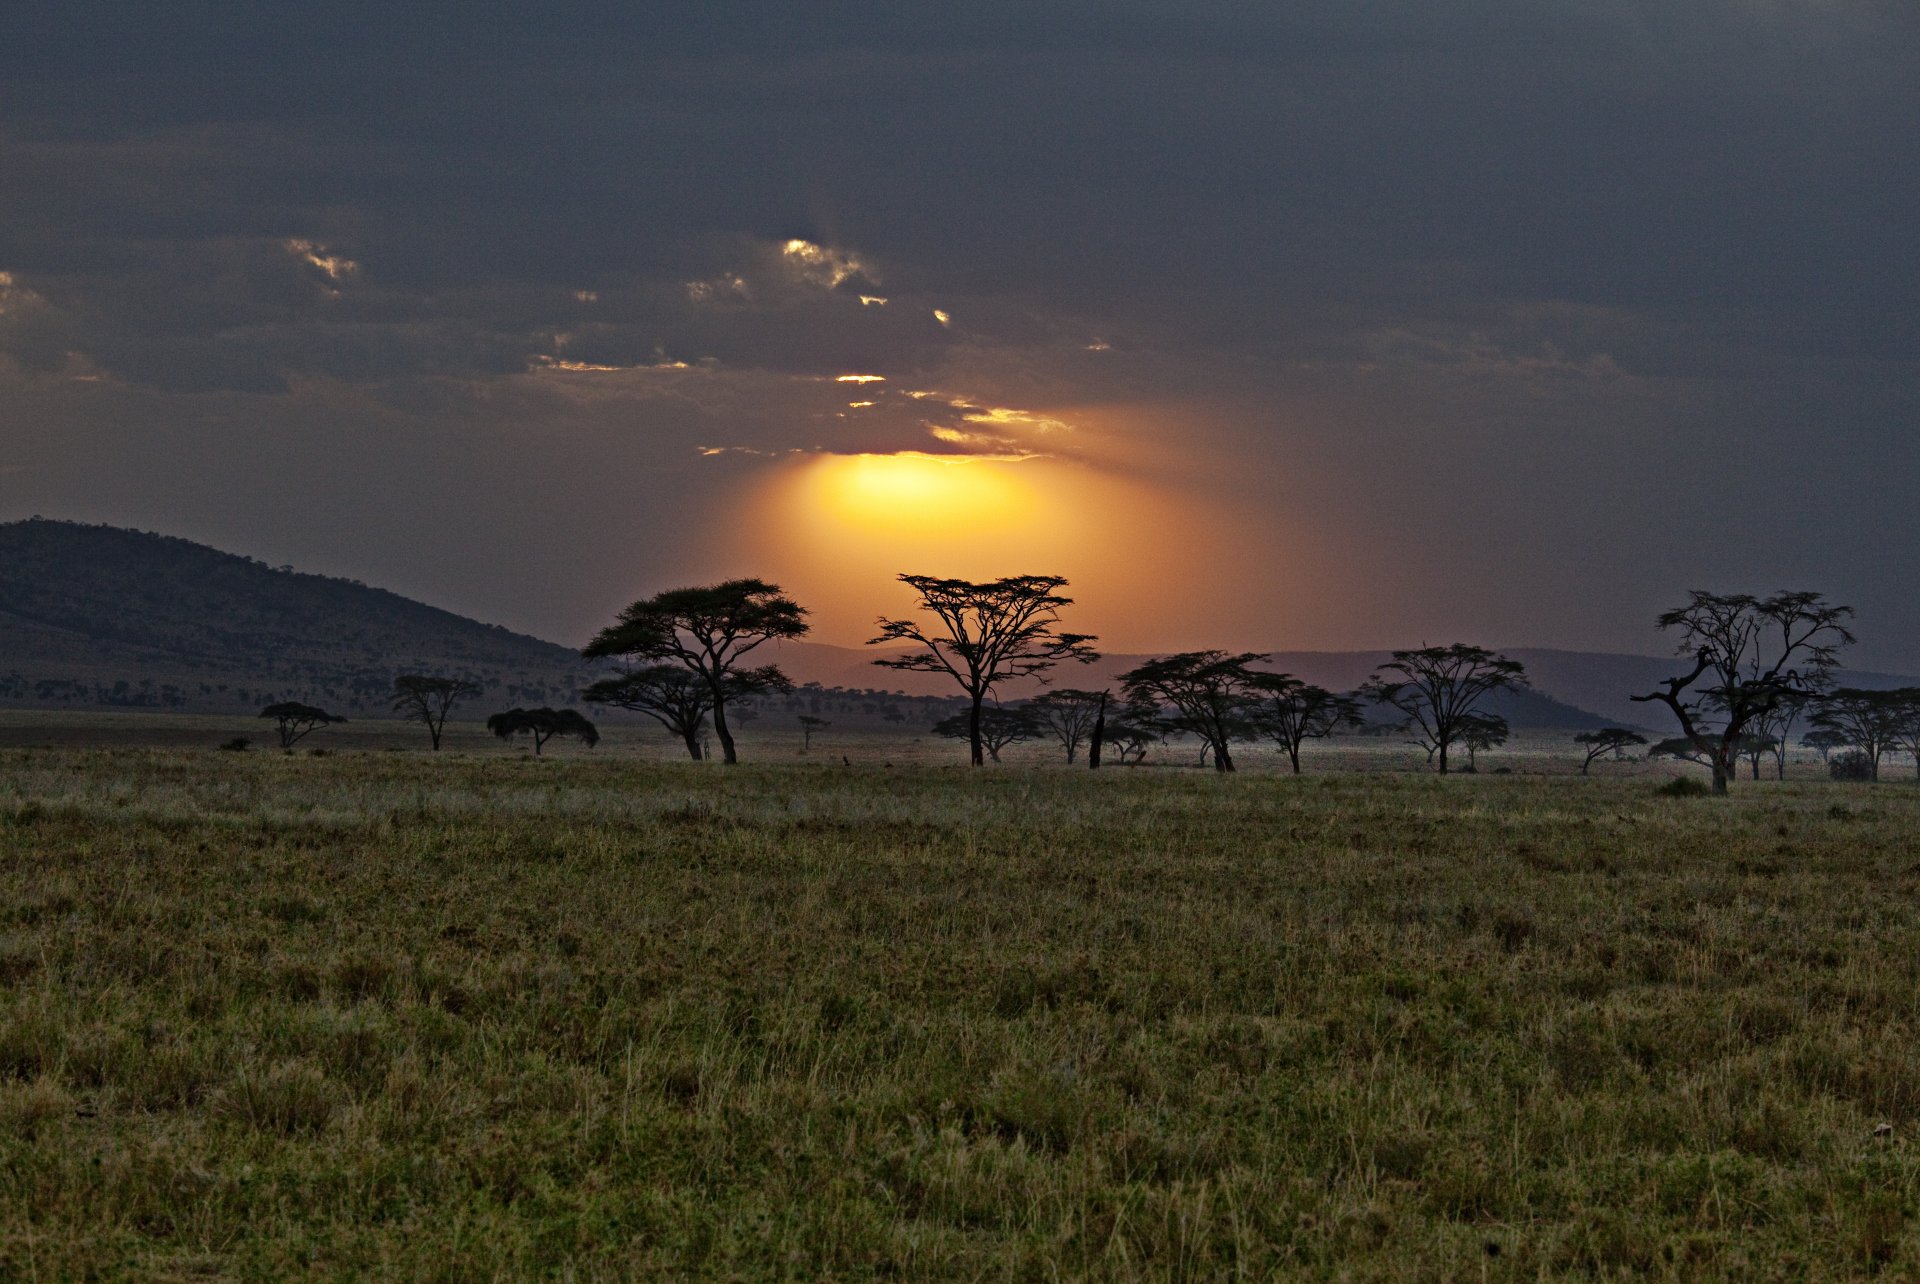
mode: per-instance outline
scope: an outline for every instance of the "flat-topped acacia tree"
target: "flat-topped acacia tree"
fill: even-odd
[[[908,641],[921,649],[901,655],[875,658],[873,664],[898,670],[948,674],[971,701],[967,722],[971,764],[983,767],[986,757],[981,728],[983,704],[998,684],[1024,677],[1041,678],[1060,661],[1092,662],[1100,657],[1092,648],[1093,636],[1057,631],[1058,612],[1074,600],[1059,593],[1069,582],[1058,575],[1023,575],[982,582],[904,573],[897,577],[919,594],[919,609],[932,620],[880,619],[880,635],[870,640],[869,645]]]
[[[1364,699],[1392,706],[1407,718],[1406,725],[1442,775],[1449,772],[1449,751],[1475,724],[1465,721],[1476,713],[1479,700],[1493,692],[1524,687],[1526,679],[1523,664],[1479,646],[1461,643],[1397,651],[1356,693]]]
[[[782,594],[779,586],[752,577],[708,585],[670,590],[631,604],[582,650],[587,658],[621,657],[678,663],[700,678],[708,690],[710,718],[726,764],[737,764],[737,749],[726,717],[729,700],[791,689],[792,683],[776,665],[747,668],[743,658],[768,641],[803,637],[809,630],[806,610]]]
[[[482,688],[476,683],[461,679],[404,673],[395,679],[392,701],[393,710],[405,720],[421,723],[429,733],[433,750],[437,752],[440,748],[445,724],[453,707],[461,700],[481,694]]]
[[[699,675],[679,665],[663,663],[643,666],[612,677],[595,681],[582,692],[582,700],[643,713],[660,723],[671,734],[680,737],[694,762],[703,759],[700,737],[711,705],[711,691]]]

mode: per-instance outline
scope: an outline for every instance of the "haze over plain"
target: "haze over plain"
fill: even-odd
[[[1816,588],[1861,610],[1855,665],[1912,671],[1920,650],[1903,514],[1916,488],[1920,279],[1908,227],[1920,190],[1920,19],[1911,5],[1714,0],[1693,6],[1381,3],[1277,14],[1224,5],[975,5],[956,15],[837,3],[787,13],[725,2],[665,14],[612,5],[410,7],[320,3],[295,23],[236,4],[164,15],[110,2],[80,23],[47,11],[0,52],[0,519],[39,513],[149,528],[376,584],[537,635],[578,642],[633,596],[708,577],[766,574],[814,609],[822,641],[859,642],[875,614],[901,610],[892,573],[1066,572],[1082,602],[1073,621],[1118,650],[1375,648],[1463,638],[1588,650],[1662,651],[1651,617],[1692,589]]]

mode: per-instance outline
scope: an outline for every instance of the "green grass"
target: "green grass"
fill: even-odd
[[[1195,770],[1076,772],[751,764],[735,770],[636,759],[47,749],[0,751],[0,1278],[1271,1278],[1832,1278],[1920,1271],[1920,789],[1742,782],[1731,800],[1660,797],[1655,777],[1216,776]]]

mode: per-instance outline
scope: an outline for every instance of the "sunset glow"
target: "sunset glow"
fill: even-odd
[[[1012,462],[974,457],[946,457],[910,452],[829,457],[815,462],[807,478],[818,510],[845,528],[879,534],[934,534],[960,531],[982,523],[999,525],[1026,520],[1034,508],[1034,496]]]

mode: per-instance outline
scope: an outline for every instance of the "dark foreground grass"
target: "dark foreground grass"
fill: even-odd
[[[1239,777],[1167,772],[1046,773],[667,767],[631,763],[60,751],[0,757],[0,1278],[378,1276],[388,1278],[1244,1278],[1832,1277],[1920,1271],[1920,790],[1748,785],[1732,800],[1658,798],[1649,780]]]

